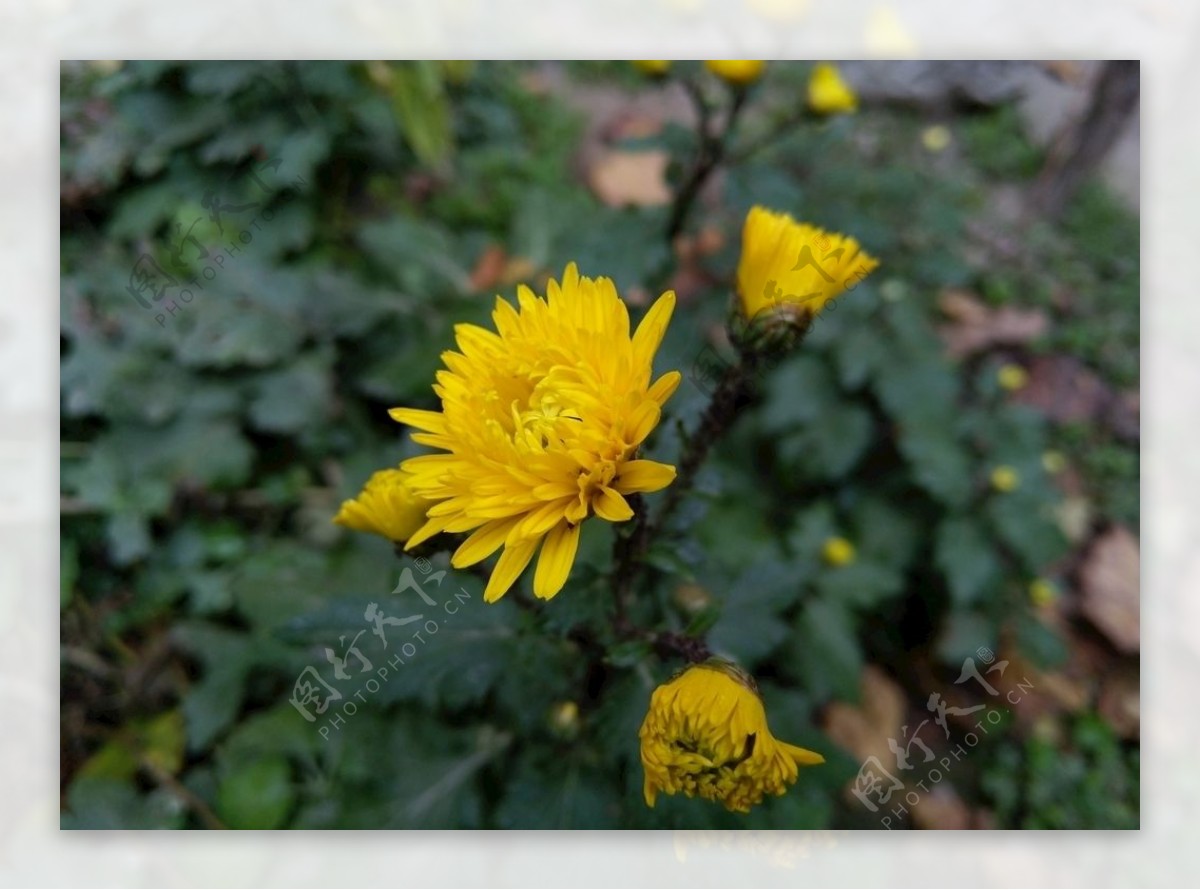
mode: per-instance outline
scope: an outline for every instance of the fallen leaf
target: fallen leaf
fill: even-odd
[[[1136,653],[1140,647],[1140,559],[1138,539],[1123,526],[1115,526],[1109,531],[1098,537],[1088,553],[1080,570],[1082,598],[1082,612],[1118,650],[1124,653]]]
[[[1097,710],[1119,737],[1129,739],[1138,738],[1140,734],[1140,686],[1138,670],[1132,666],[1109,674],[1104,680],[1097,705]]]
[[[1028,364],[1028,384],[1014,395],[1015,401],[1035,408],[1057,423],[1089,421],[1098,419],[1108,410],[1114,395],[1101,378],[1074,357],[1064,355],[1037,356]]]
[[[939,326],[938,331],[950,357],[960,358],[996,345],[1020,345],[1035,339],[1045,333],[1048,323],[1046,315],[1039,309],[1021,309],[1009,306],[992,309],[981,302],[977,296],[961,289],[951,288],[942,292],[938,306],[950,322]]]
[[[918,803],[912,806],[911,810],[913,821],[918,828],[928,830],[967,830],[972,828],[972,815],[970,810],[950,784],[945,781],[933,786],[929,793],[921,795]]]
[[[493,244],[485,248],[476,263],[470,275],[470,283],[473,290],[479,292],[489,291],[496,287],[502,280],[508,258],[506,252],[501,246]]]
[[[588,175],[589,186],[601,201],[610,206],[619,207],[628,205],[641,206],[659,206],[667,204],[671,199],[671,193],[666,181],[666,174],[669,158],[667,151],[655,149],[644,151],[609,151],[600,155],[590,168]]]
[[[835,700],[826,710],[824,717],[824,731],[836,744],[864,761],[873,756],[883,763],[895,762],[887,741],[893,738],[900,739],[902,724],[906,710],[904,691],[878,667],[867,665],[863,670],[861,681],[861,704],[857,706]]]

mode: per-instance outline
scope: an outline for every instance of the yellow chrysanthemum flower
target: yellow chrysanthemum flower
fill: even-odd
[[[802,320],[815,316],[831,301],[848,289],[852,289],[879,265],[878,261],[862,250],[855,239],[798,222],[791,215],[756,206],[750,210],[744,225],[742,250],[737,273],[739,299],[744,315],[753,320],[763,313],[785,312]]]
[[[445,351],[434,389],[443,404],[441,412],[395,407],[392,418],[419,429],[412,440],[447,452],[410,458],[401,465],[413,474],[413,489],[437,503],[428,512],[428,521],[408,542],[409,549],[441,532],[473,532],[451,557],[455,568],[471,566],[504,547],[484,592],[485,601],[496,601],[509,589],[542,545],[533,584],[534,595],[549,600],[563,587],[576,555],[581,524],[591,513],[616,523],[634,515],[623,495],[661,490],[675,478],[675,467],[637,458],[638,448],[659,422],[662,407],[682,380],[679,371],[670,371],[651,384],[652,362],[674,308],[674,292],[665,292],[647,313],[631,338],[629,315],[610,278],[581,278],[573,262],[566,268],[561,285],[550,280],[545,300],[523,285],[518,288],[518,309],[499,297],[492,315],[497,333],[468,323],[455,326],[458,351]]]
[[[824,543],[822,550],[823,559],[829,566],[838,567],[846,565],[853,561],[856,555],[856,551],[852,543],[844,538],[835,536],[827,539]]]
[[[706,60],[705,65],[709,71],[729,83],[739,86],[746,86],[755,82],[760,78],[766,67],[766,62],[762,60]]]
[[[837,67],[828,63],[820,63],[815,66],[810,76],[808,87],[808,106],[815,114],[826,115],[855,112],[858,107],[858,96],[842,77]]]
[[[377,534],[396,542],[406,542],[426,521],[426,513],[432,503],[413,491],[411,475],[399,469],[386,469],[375,472],[355,499],[344,501],[332,522],[354,530]]]
[[[643,74],[648,76],[657,77],[665,76],[668,72],[672,63],[670,60],[632,60],[631,64]]]
[[[658,793],[679,793],[722,802],[730,811],[747,812],[767,794],[780,795],[798,778],[798,766],[824,763],[822,755],[774,739],[767,725],[765,710],[751,678],[730,663],[712,659],[701,664],[693,665],[654,691],[646,717],[640,729],[641,757],[645,773],[644,793],[647,804],[653,808]]]

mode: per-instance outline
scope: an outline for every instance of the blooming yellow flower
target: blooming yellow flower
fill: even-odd
[[[644,794],[647,804],[653,808],[658,793],[679,793],[722,802],[730,811],[747,812],[767,794],[781,795],[798,778],[798,766],[824,763],[822,755],[774,739],[767,725],[765,710],[750,676],[728,663],[712,659],[689,667],[653,692],[650,707],[639,732],[641,757],[645,773]]]
[[[761,60],[709,60],[704,62],[709,71],[726,81],[737,86],[746,86],[755,82],[760,78],[766,67],[766,62]]]
[[[1007,493],[1016,489],[1020,483],[1020,477],[1016,470],[1010,466],[1004,465],[994,468],[991,474],[990,479],[992,487],[997,491],[1003,493]]]
[[[827,564],[836,567],[841,567],[853,561],[856,554],[855,548],[851,542],[841,537],[830,537],[824,542],[822,553],[823,558]]]
[[[672,63],[670,60],[632,60],[631,64],[643,74],[649,76],[658,77],[665,76],[668,72]]]
[[[828,63],[820,63],[815,66],[810,76],[808,87],[808,106],[816,114],[827,115],[855,112],[858,107],[858,97],[849,85],[845,82],[836,66]]]
[[[393,419],[419,429],[412,441],[446,452],[409,458],[401,466],[412,473],[414,490],[437,503],[428,511],[428,520],[408,542],[409,549],[441,532],[473,532],[451,557],[455,568],[471,566],[504,547],[484,592],[485,601],[496,601],[509,589],[542,545],[532,587],[536,596],[549,600],[563,587],[576,555],[581,524],[592,513],[613,523],[629,519],[634,513],[623,495],[661,490],[675,478],[675,467],[637,458],[638,449],[659,421],[662,407],[682,380],[679,371],[669,371],[651,384],[652,362],[674,308],[674,292],[664,293],[647,313],[631,338],[629,315],[610,278],[581,278],[574,263],[566,267],[561,285],[551,280],[544,299],[523,285],[518,288],[518,309],[499,297],[492,316],[497,332],[465,323],[455,326],[458,351],[445,351],[434,389],[443,404],[440,412],[397,407],[390,412]]]
[[[742,250],[737,272],[738,292],[743,314],[753,320],[762,313],[787,312],[803,320],[813,317],[845,290],[852,289],[878,266],[878,261],[862,250],[855,239],[798,222],[791,215],[756,206],[750,210],[744,225]]]
[[[344,501],[332,522],[354,530],[377,534],[397,542],[405,543],[426,521],[426,513],[432,503],[414,492],[410,474],[398,469],[386,469],[375,472],[355,499]]]
[[[1020,365],[1008,363],[1000,367],[997,373],[997,379],[1000,386],[1007,391],[1016,391],[1021,389],[1028,383],[1028,372]]]

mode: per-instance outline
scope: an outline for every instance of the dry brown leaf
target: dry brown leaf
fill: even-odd
[[[1139,673],[1136,668],[1127,667],[1109,675],[1104,681],[1097,706],[1097,710],[1120,737],[1128,739],[1137,738],[1140,734],[1140,692]]]
[[[1112,392],[1102,379],[1074,357],[1062,355],[1038,356],[1028,364],[1028,384],[1014,395],[1014,400],[1037,409],[1053,420],[1060,423],[1087,421],[1100,418],[1113,400]]]
[[[951,288],[943,291],[939,299],[939,307],[950,322],[939,326],[938,331],[951,357],[960,358],[995,345],[1017,345],[1026,343],[1040,336],[1046,331],[1048,323],[1046,315],[1039,309],[1020,309],[1008,306],[992,309],[980,301],[978,297],[964,290]]]
[[[1123,526],[1115,526],[1109,531],[1098,537],[1089,552],[1080,571],[1082,595],[1082,612],[1120,652],[1135,653],[1140,649],[1140,559],[1138,539]]]
[[[639,206],[660,206],[669,203],[672,197],[665,178],[669,157],[665,150],[633,151],[611,151],[601,154],[588,170],[588,184],[601,201],[610,206],[619,207],[630,205]]]
[[[470,276],[470,285],[474,291],[483,292],[492,290],[501,282],[508,259],[506,252],[501,246],[493,244],[486,247],[478,259]]]
[[[826,710],[824,717],[824,731],[835,743],[864,761],[873,756],[886,763],[891,754],[888,742],[892,738],[899,738],[906,709],[904,691],[880,669],[869,664],[864,668],[861,680],[862,697],[860,707],[843,702],[834,702]]]

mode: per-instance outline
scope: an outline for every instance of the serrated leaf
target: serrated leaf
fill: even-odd
[[[987,588],[1001,577],[1002,567],[994,552],[994,547],[980,524],[967,516],[949,516],[938,525],[935,546],[935,562],[945,576],[953,601],[961,607],[977,601]]]

